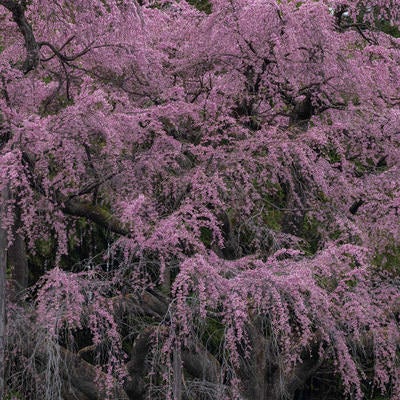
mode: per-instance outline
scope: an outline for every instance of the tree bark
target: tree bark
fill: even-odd
[[[182,350],[182,360],[184,369],[192,376],[197,379],[217,385],[221,383],[221,366],[217,359],[210,353],[200,341],[195,339],[190,343],[188,347]]]
[[[180,343],[176,343],[173,352],[173,392],[174,400],[181,400],[182,398],[182,367],[181,350],[179,344]]]
[[[31,26],[28,22],[25,16],[25,7],[18,2],[14,0],[0,0],[0,4],[9,10],[13,14],[13,19],[17,25],[20,31],[23,36],[26,50],[26,57],[22,66],[22,69],[25,74],[36,68],[39,63],[40,59],[39,52],[39,46],[36,40]]]
[[[63,372],[63,376],[66,382],[70,382],[70,384],[85,396],[89,400],[99,400],[105,398],[105,394],[98,382],[106,379],[106,377],[103,373],[98,371],[94,366],[88,363],[76,354],[61,347],[61,355],[62,353],[64,364],[68,367]],[[128,397],[123,388],[116,383],[115,392],[115,399],[128,400]],[[73,395],[73,390],[66,391]]]
[[[62,208],[62,211],[69,215],[86,218],[102,226],[106,227],[115,233],[125,236],[129,236],[130,232],[129,228],[125,225],[120,222],[115,216],[103,208],[99,206],[83,200],[80,201],[75,198],[71,199],[64,200],[64,204]]]
[[[249,360],[243,360],[239,372],[240,377],[243,383],[242,397],[249,400],[294,400],[296,391],[302,389],[307,381],[320,367],[323,361],[318,356],[318,350],[316,346],[310,350],[305,349],[302,359],[302,362],[298,362],[294,368],[288,372],[283,371],[277,358],[276,351],[273,351],[272,346],[271,339],[261,331],[261,321],[256,321],[247,327],[252,346],[252,353]]]
[[[62,395],[64,400],[103,400],[105,397],[105,388],[101,385],[109,379],[103,372],[99,370],[93,365],[87,362],[77,354],[57,344],[54,344],[61,357],[60,376],[62,383]],[[39,365],[46,366],[48,359],[48,352],[45,347],[31,341],[27,341],[23,350],[24,356],[28,359],[34,357]],[[124,400],[129,400],[127,393],[119,383],[114,381],[114,387],[113,394],[115,399]]]
[[[5,375],[5,341],[6,319],[6,281],[7,259],[7,230],[1,226],[5,217],[6,207],[6,203],[9,196],[8,187],[4,187],[1,194],[0,215],[0,399],[4,398],[5,386],[4,373]]]
[[[7,252],[7,264],[11,273],[12,285],[10,297],[13,301],[17,300],[19,293],[28,287],[28,280],[29,274],[27,253],[25,241],[22,235],[17,232],[21,225],[20,211],[17,206],[15,217],[15,221],[13,229],[14,240]]]
[[[144,400],[146,396],[146,386],[145,377],[149,371],[146,359],[151,350],[152,342],[151,337],[156,327],[150,326],[145,328],[143,332],[139,334],[135,340],[132,350],[130,360],[127,367],[130,378],[125,386],[125,390],[129,397],[129,398],[137,400]]]

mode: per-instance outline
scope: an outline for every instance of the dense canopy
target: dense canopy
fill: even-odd
[[[136,2],[132,0],[0,0],[0,187],[2,195],[0,242],[0,395],[5,399],[172,399],[176,400],[225,399],[262,400],[335,398],[400,400],[400,5],[397,0],[210,0]]]

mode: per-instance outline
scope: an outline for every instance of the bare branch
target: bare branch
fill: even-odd
[[[61,54],[61,49],[65,47],[71,40],[72,42],[72,38],[71,38],[67,40],[67,42],[59,49],[58,49],[52,44],[48,42],[44,41],[38,43],[39,48],[44,47],[44,46],[50,48],[54,55],[58,57],[63,63],[65,62],[69,62],[73,61],[82,56],[88,53],[92,48],[91,45],[92,47],[93,42],[83,50],[80,52],[74,55],[68,56],[62,53]],[[45,59],[42,59],[42,61],[47,61],[53,58],[53,56],[51,56]]]

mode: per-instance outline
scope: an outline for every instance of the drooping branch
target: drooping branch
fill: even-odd
[[[10,11],[13,15],[13,19],[17,25],[20,31],[23,36],[26,49],[26,57],[22,67],[24,74],[26,74],[32,70],[36,68],[39,63],[40,58],[39,53],[39,46],[36,40],[31,26],[27,20],[25,14],[25,10],[24,6],[16,1],[12,0],[0,0],[0,4]]]

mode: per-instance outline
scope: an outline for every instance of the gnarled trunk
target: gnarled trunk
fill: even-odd
[[[301,363],[299,361],[296,365],[290,372],[283,371],[276,354],[273,350],[271,338],[266,335],[261,327],[261,323],[256,321],[248,327],[248,332],[252,345],[252,351],[250,359],[247,362],[243,360],[239,373],[241,379],[243,383],[242,397],[247,400],[293,400],[295,395],[296,391],[302,388],[310,377],[314,374],[321,365],[322,361],[318,356],[316,349],[312,349],[312,351],[305,351]]]

